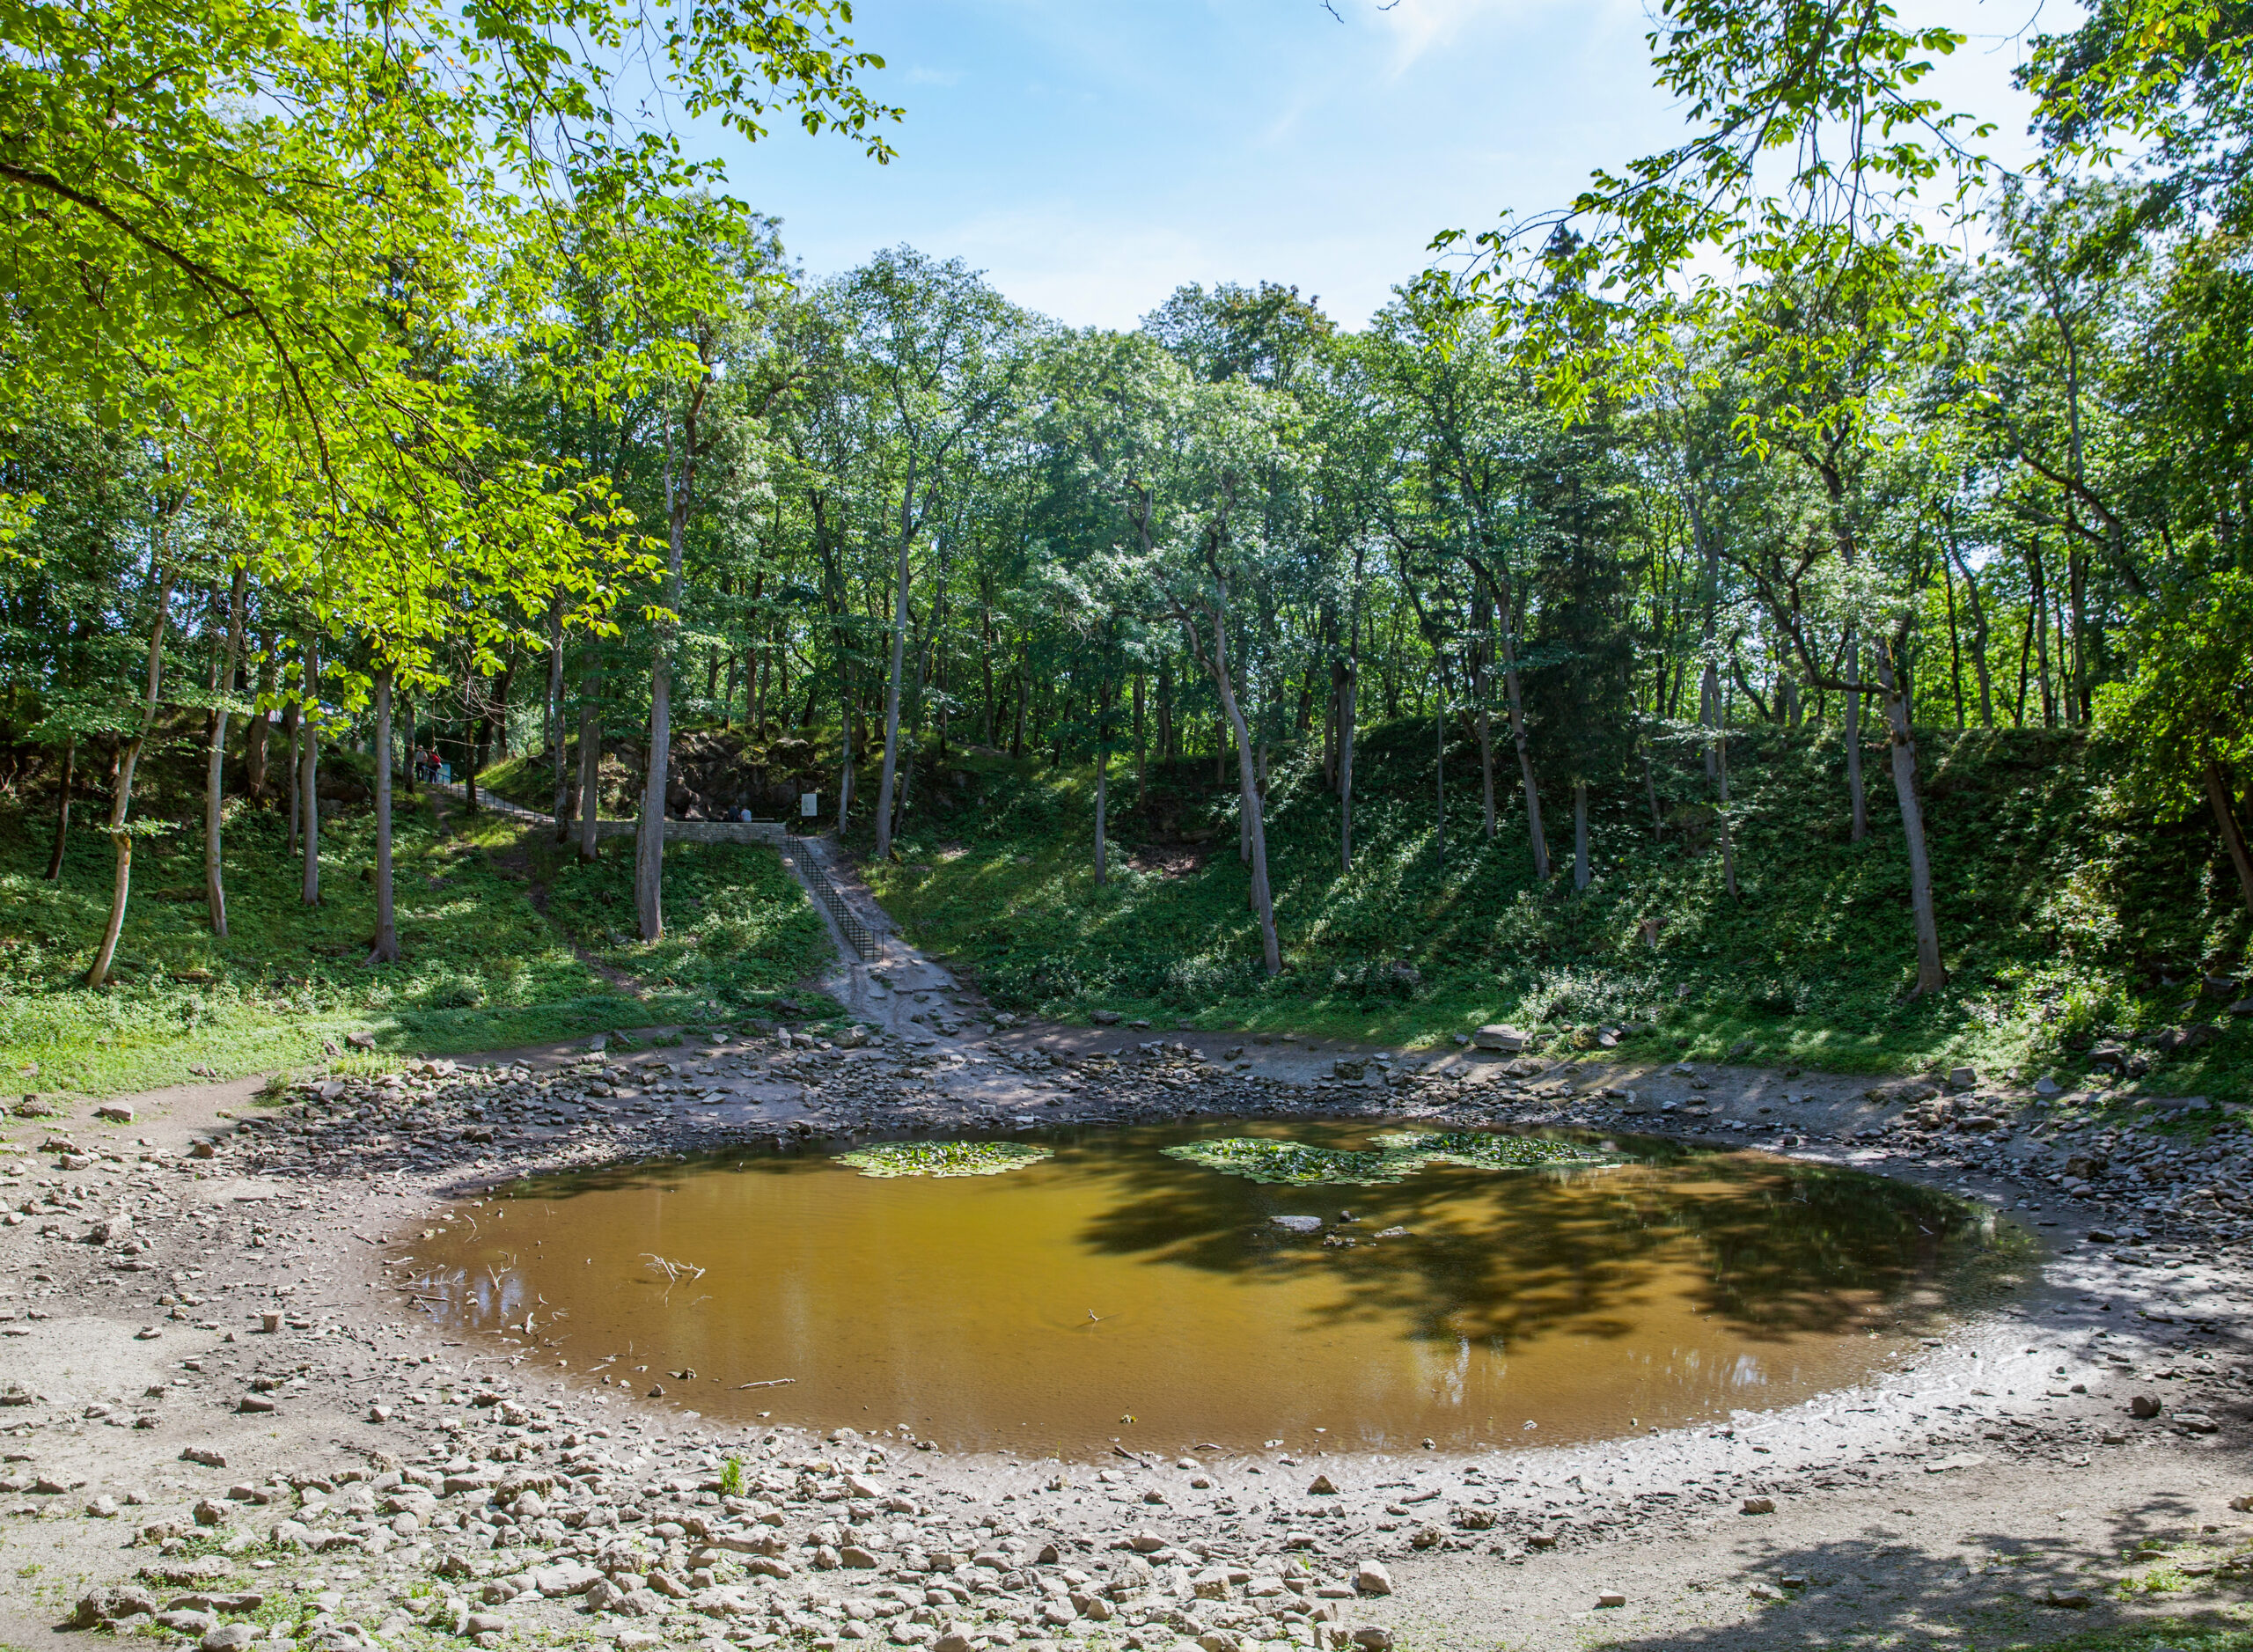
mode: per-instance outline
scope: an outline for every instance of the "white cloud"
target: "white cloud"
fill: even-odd
[[[1433,48],[1450,43],[1467,28],[1492,20],[1515,20],[1552,3],[1555,0],[1395,0],[1391,6],[1375,7],[1372,0],[1363,0],[1373,6],[1380,26],[1393,38],[1394,50],[1391,70],[1395,76],[1405,70]]]

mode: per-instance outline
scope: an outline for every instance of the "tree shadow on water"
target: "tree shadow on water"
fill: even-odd
[[[1225,1273],[1322,1278],[1337,1287],[1325,1319],[1384,1318],[1405,1321],[1413,1336],[1487,1341],[1505,1349],[1557,1329],[1600,1337],[1625,1336],[1659,1296],[1672,1293],[1747,1340],[1777,1340],[1893,1324],[1896,1309],[1985,1244],[1978,1217],[1958,1202],[1924,1189],[1834,1167],[1724,1154],[1689,1154],[1667,1142],[1630,1164],[1585,1170],[1493,1171],[1435,1164],[1399,1182],[1366,1186],[1263,1185],[1156,1154],[1119,1155],[1105,1164],[1117,1194],[1082,1234],[1092,1249]],[[1286,1232],[1274,1216],[1320,1215],[1350,1246]]]

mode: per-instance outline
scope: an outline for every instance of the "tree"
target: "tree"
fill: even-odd
[[[2243,643],[2253,632],[2253,576],[2232,569],[2199,581],[2180,580],[2145,615],[2139,666],[2132,678],[2104,686],[2096,696],[2099,727],[2127,745],[2134,760],[2128,776],[2131,796],[2143,807],[2176,811],[2205,803],[2238,881],[2249,921],[2253,919],[2253,857],[2233,806],[2233,771],[2253,758],[2253,661]]]
[[[880,859],[890,855],[900,749],[900,709],[911,590],[911,554],[919,534],[936,510],[949,459],[1008,406],[1016,371],[1009,346],[1022,318],[960,260],[940,263],[904,246],[881,254],[846,280],[839,297],[851,319],[848,345],[855,372],[867,385],[873,415],[896,470],[895,558],[883,753],[877,809],[875,852]]]

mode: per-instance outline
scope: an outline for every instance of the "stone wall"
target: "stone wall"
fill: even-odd
[[[725,822],[668,819],[664,823],[665,841],[698,843],[755,842],[779,845],[786,835],[786,826],[781,821]],[[632,836],[638,827],[634,820],[605,820],[598,822],[598,838]]]

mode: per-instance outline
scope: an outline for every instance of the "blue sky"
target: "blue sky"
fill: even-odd
[[[1664,146],[1680,134],[1680,114],[1649,84],[1644,6],[1621,0],[1403,0],[1387,11],[1365,0],[1332,0],[1341,23],[1315,0],[858,0],[853,33],[888,61],[870,90],[907,111],[894,136],[899,158],[878,168],[848,141],[782,131],[753,146],[710,132],[701,139],[727,160],[733,192],[782,218],[785,245],[816,276],[847,268],[879,247],[901,242],[971,262],[1014,300],[1075,325],[1129,326],[1180,283],[1269,279],[1299,285],[1347,326],[1358,326],[1424,263],[1424,246],[1440,228],[1486,226],[1504,207],[1538,211],[1566,200],[1590,170]],[[1904,19],[1946,19],[1974,39],[1942,71],[1942,94],[2005,122],[2000,144],[2013,152],[2025,116],[2007,78],[2039,0],[1905,0]],[[2045,26],[2066,27],[2078,14],[2052,2]]]

